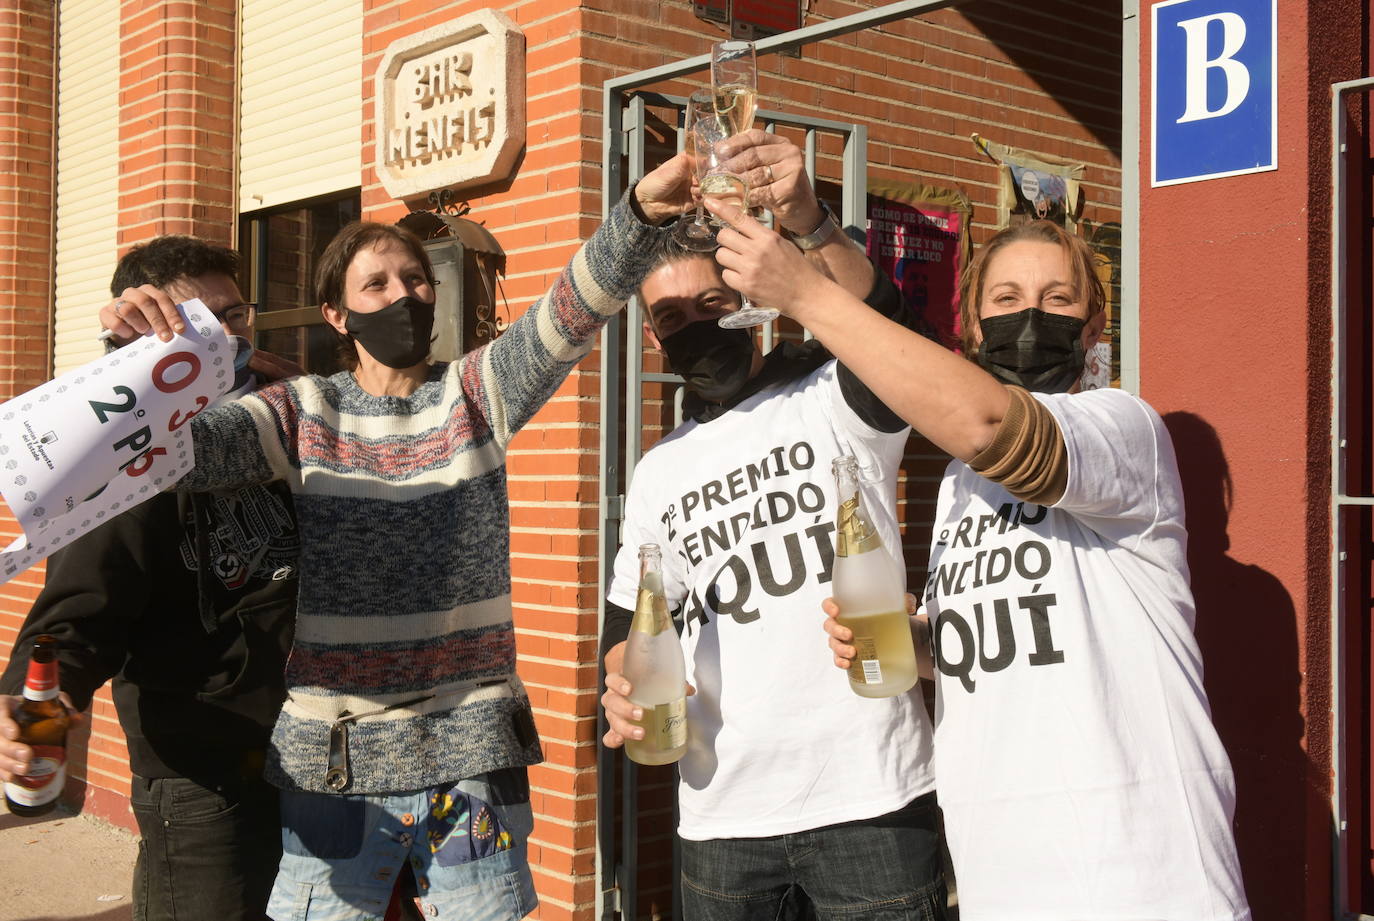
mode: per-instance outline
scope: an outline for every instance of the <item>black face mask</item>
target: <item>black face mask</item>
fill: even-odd
[[[672,370],[683,377],[691,390],[707,401],[718,402],[729,399],[748,381],[755,353],[750,332],[744,329],[731,330],[720,328],[714,320],[703,320],[688,325],[660,341]]]
[[[1061,393],[1069,391],[1081,375],[1085,362],[1082,335],[1085,322],[1077,318],[1048,313],[1036,308],[1028,308],[1017,312],[980,320],[983,339],[976,357],[977,363],[1000,380],[1034,392]]]
[[[366,350],[369,354],[388,367],[396,369],[404,369],[416,365],[429,354],[436,306],[407,295],[384,308],[370,313],[349,311],[345,318],[345,328]]]

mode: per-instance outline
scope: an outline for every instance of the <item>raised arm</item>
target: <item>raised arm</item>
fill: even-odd
[[[819,272],[855,296],[863,299],[873,289],[876,272],[863,250],[845,234],[829,211],[818,201],[800,148],[783,137],[756,129],[751,129],[722,142],[720,150],[728,159],[722,164],[725,169],[744,177],[748,183],[750,204],[765,207],[773,213],[776,223],[804,252],[806,261]]]
[[[596,335],[613,314],[620,310],[651,268],[652,239],[665,231],[658,226],[684,208],[690,199],[690,167],[685,155],[678,155],[647,175],[628,191],[594,235],[576,252],[550,289],[494,342],[464,356],[463,385],[473,403],[487,413],[497,438],[503,443],[515,434],[556,390],[575,364],[590,351]]]
[[[281,426],[274,404],[291,402],[284,384],[275,386],[209,410],[192,419],[189,427],[195,452],[195,465],[178,484],[178,488],[195,492],[237,488],[287,478],[297,468],[289,459],[295,448]]]
[[[710,201],[706,206],[730,225],[719,233],[721,248],[716,254],[727,283],[762,305],[776,308],[805,326],[892,410],[948,454],[968,462],[991,444],[1010,403],[1007,388],[974,364],[873,310],[838,283],[815,270],[795,247],[731,205]]]

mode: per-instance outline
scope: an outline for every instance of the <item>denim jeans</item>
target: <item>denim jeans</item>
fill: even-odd
[[[533,823],[526,768],[509,768],[419,791],[381,795],[347,795],[281,790],[283,859],[269,903],[269,915],[276,921],[380,921],[403,868],[410,864],[424,916],[441,921],[518,921],[538,906],[528,859],[528,839]]]
[[[685,921],[793,921],[799,919],[885,921],[943,921],[946,917],[946,888],[942,866],[938,806],[933,792],[888,815],[767,838],[721,839],[682,842],[682,897]]]
[[[131,802],[141,835],[134,873],[134,921],[264,921],[267,902],[281,854],[278,790],[264,781],[232,779],[210,786],[185,778],[149,778],[133,776]]]

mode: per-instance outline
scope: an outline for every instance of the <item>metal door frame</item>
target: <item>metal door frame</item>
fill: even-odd
[[[1335,827],[1333,838],[1333,905],[1335,918],[1374,921],[1374,916],[1363,914],[1349,902],[1347,890],[1353,871],[1349,839],[1349,808],[1346,791],[1353,778],[1348,777],[1349,742],[1346,727],[1353,696],[1345,666],[1347,650],[1346,625],[1348,573],[1357,565],[1369,565],[1367,558],[1345,546],[1344,513],[1374,505],[1374,496],[1347,493],[1347,441],[1351,426],[1348,413],[1346,348],[1347,344],[1346,315],[1350,293],[1348,274],[1349,249],[1347,204],[1353,193],[1346,155],[1349,126],[1345,103],[1349,95],[1374,91],[1374,77],[1332,84],[1331,139],[1332,222],[1331,285],[1332,356],[1331,485],[1330,529],[1331,535],[1330,594],[1333,744],[1331,804]],[[1361,803],[1367,814],[1369,803]]]

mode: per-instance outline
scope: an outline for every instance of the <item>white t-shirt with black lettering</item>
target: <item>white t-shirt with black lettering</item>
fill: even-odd
[[[1066,440],[1069,478],[1064,497],[1052,509],[1023,503],[961,462],[952,463],[940,490],[924,606],[934,625],[938,667],[936,752],[941,801],[964,921],[1111,919],[1211,921],[1249,919],[1232,832],[1234,784],[1230,763],[1211,722],[1193,626],[1182,496],[1172,444],[1159,416],[1143,401],[1118,389],[1035,396],[1052,411]]]
[[[860,420],[843,400],[833,360],[806,376],[756,394],[707,424],[687,422],[649,450],[634,471],[609,601],[630,609],[636,601],[639,544],[660,544],[668,602],[687,623],[681,635],[689,680],[698,690],[688,704],[690,748],[679,764],[680,835],[690,840],[771,836],[886,814],[934,788],[930,725],[918,689],[884,700],[857,697],[832,659],[822,628],[821,600],[829,596],[837,502],[831,461],[849,453],[859,460],[862,498],[890,551],[901,554],[894,512],[897,469],[909,431],[879,433]]]

